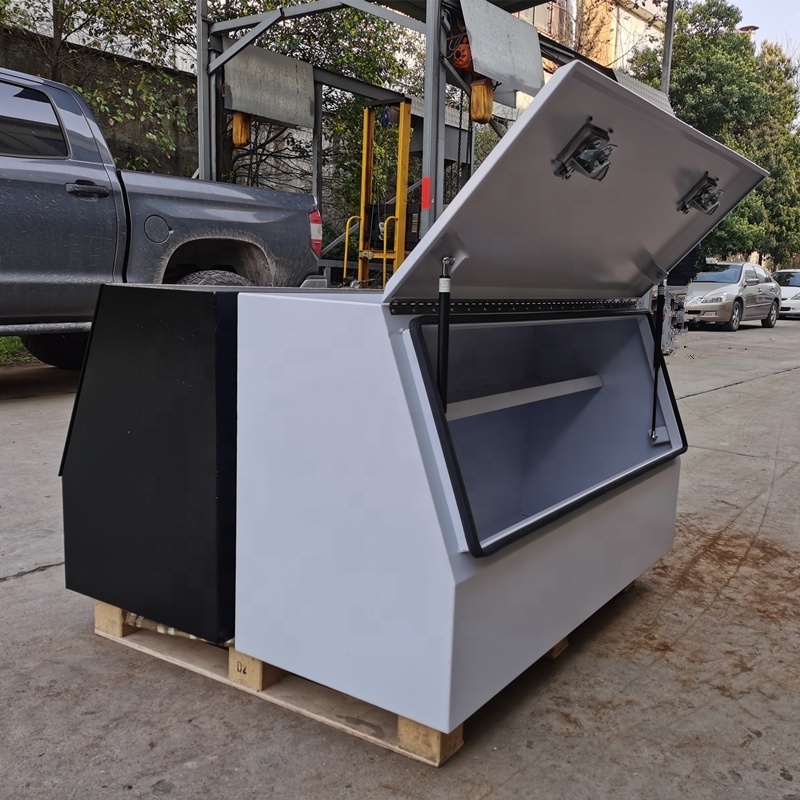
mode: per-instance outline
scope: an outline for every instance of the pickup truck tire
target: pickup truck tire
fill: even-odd
[[[247,279],[234,272],[223,270],[202,270],[190,274],[178,280],[176,284],[191,285],[217,285],[248,286],[252,285]]]
[[[79,370],[82,366],[88,342],[89,333],[52,333],[24,336],[20,337],[25,348],[36,358],[43,362],[62,369]]]

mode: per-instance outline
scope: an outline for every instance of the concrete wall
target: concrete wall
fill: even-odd
[[[129,167],[135,164],[137,169],[188,176],[194,172],[197,162],[195,79],[192,74],[174,71],[170,74],[176,79],[179,88],[171,90],[170,103],[186,109],[191,130],[189,134],[180,131],[174,121],[169,127],[176,144],[175,148],[166,151],[146,137],[152,126],[141,119],[116,124],[111,121],[117,99],[113,96],[108,97],[109,114],[93,109],[119,167]],[[144,73],[157,74],[151,66],[143,62],[117,57],[89,48],[79,48],[81,52],[80,67],[65,66],[60,80],[79,90],[88,85],[103,86],[104,77],[123,74],[125,81],[135,88]],[[19,30],[0,27],[0,66],[46,78],[53,78],[47,52],[49,38]]]

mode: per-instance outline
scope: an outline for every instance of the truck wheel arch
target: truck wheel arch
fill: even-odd
[[[162,283],[176,283],[191,273],[209,270],[223,270],[235,273],[246,279],[250,284],[264,286],[272,285],[274,281],[274,269],[269,257],[258,245],[243,240],[210,238],[212,239],[196,239],[182,244],[173,251],[166,266]]]

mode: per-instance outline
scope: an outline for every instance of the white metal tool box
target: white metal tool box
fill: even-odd
[[[239,293],[238,298],[238,374],[236,647],[243,652],[445,732],[449,732],[668,551],[673,539],[681,451],[687,447],[649,315],[636,310],[634,303],[763,179],[765,171],[579,62],[559,70],[416,248],[383,293]]]

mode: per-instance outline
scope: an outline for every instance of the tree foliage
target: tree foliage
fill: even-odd
[[[705,0],[694,2],[682,1],[677,14],[670,91],[670,99],[677,115],[696,128],[738,151],[770,171],[771,176],[704,241],[704,254],[721,256],[738,255],[749,256],[754,250],[780,264],[787,262],[800,251],[800,146],[796,126],[798,112],[797,65],[775,44],[765,43],[757,53],[750,36],[738,31],[742,12],[726,0]],[[660,85],[662,53],[649,48],[638,53],[632,63],[631,74],[655,86]]]
[[[148,145],[137,151],[134,146],[125,166],[150,168],[175,151],[177,134],[189,130],[191,114],[185,95],[186,82],[174,69],[177,47],[186,41],[193,22],[186,4],[161,0],[0,0],[0,25],[20,32],[19,47],[26,51],[27,59],[41,76],[74,86],[86,98],[104,129],[109,132],[135,126],[137,137],[143,129]]]
[[[140,137],[142,129],[151,146],[125,160],[125,166],[152,168],[176,149],[176,135],[192,130],[195,116],[194,89],[190,77],[175,70],[178,52],[193,57],[195,32],[194,3],[169,0],[0,0],[0,26],[30,34],[19,38],[38,67],[38,74],[77,87],[92,107],[104,131],[112,134],[136,126],[127,138]],[[405,91],[419,89],[421,48],[418,36],[370,15],[350,9],[278,23],[259,39],[260,46],[366,82]],[[234,152],[231,144],[223,148],[221,178],[280,188],[308,189],[310,185],[310,141],[307,135],[264,122],[256,124],[251,147]],[[327,192],[341,216],[348,216],[358,205],[363,100],[326,87],[324,92]],[[208,17],[216,21],[258,14],[288,3],[275,0],[209,0]],[[380,129],[376,147],[376,178],[385,185],[391,185],[396,149],[396,128]]]

